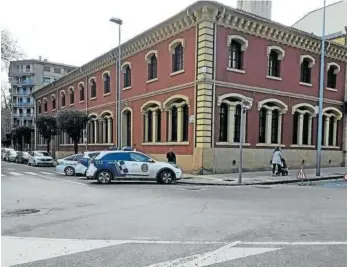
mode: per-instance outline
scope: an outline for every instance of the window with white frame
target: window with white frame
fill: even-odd
[[[97,94],[96,81],[94,77],[92,79],[91,77],[89,81],[90,89],[90,98],[96,98]]]
[[[131,88],[132,78],[132,66],[130,62],[127,62],[123,63],[122,67],[121,67],[123,75],[123,89]]]
[[[61,107],[65,107],[65,106],[66,102],[65,104],[66,98],[65,91],[61,91],[60,93],[61,97]]]
[[[41,114],[41,101],[39,101],[41,100],[37,101],[37,106],[38,114]]]
[[[336,89],[337,87],[337,77],[340,70],[340,66],[337,64],[333,62],[327,64],[327,87],[332,89]]]
[[[230,144],[235,143],[240,143],[240,138],[241,128],[243,127],[244,134],[243,141],[245,144],[247,141],[247,113],[244,117],[243,125],[241,125],[241,101],[244,100],[252,104],[252,99],[236,93],[232,93],[230,94],[226,94],[218,97],[219,113],[219,137],[218,142],[226,142]]]
[[[43,101],[44,108],[44,112],[47,112],[48,110],[47,98],[44,98]]]
[[[114,142],[113,141],[112,134],[113,133],[112,128],[113,130],[113,120],[112,113],[109,111],[105,111],[100,115],[99,126],[99,132],[101,132],[100,141],[101,142],[105,144]]]
[[[227,44],[229,49],[229,51],[228,68],[240,70],[244,70],[244,50],[245,52],[248,46],[248,39],[247,41],[244,37],[237,35],[229,35]]]
[[[156,79],[158,75],[157,72],[158,70],[157,65],[158,63],[157,58],[158,52],[155,50],[151,50],[153,51],[149,51],[145,56],[145,62],[147,63],[148,67],[148,78],[146,79],[151,80]]]
[[[189,106],[187,98],[182,98],[174,96],[170,98],[164,102],[164,107],[167,113],[167,140],[170,142],[187,142],[189,139]]]
[[[285,54],[285,51],[281,48],[277,46],[270,46],[267,48],[268,64],[268,71],[267,75],[270,77],[280,78],[281,74],[281,62],[284,58]]]
[[[143,119],[144,127],[143,138],[145,143],[150,142],[161,142],[161,120],[162,116],[161,107],[161,103],[157,101],[147,101],[141,108],[144,120]]]
[[[52,104],[52,110],[55,110],[56,108],[56,97],[53,93],[51,96]]]
[[[287,112],[288,106],[281,101],[277,99],[266,99],[258,102],[259,118],[259,135],[258,142],[262,144],[281,144],[282,140],[282,127],[283,129],[282,116]]]
[[[307,55],[304,55],[300,56],[301,71],[300,80],[301,83],[310,84],[312,84],[312,69],[315,64],[315,59],[311,56]]]
[[[315,107],[309,104],[303,103],[302,104],[298,104],[294,106],[293,106],[292,110],[293,118],[293,139],[292,143],[295,145],[312,145],[313,143],[313,120],[316,115],[315,112]]]
[[[336,108],[333,107],[323,108],[323,117],[322,138],[322,145],[326,147],[336,147],[338,146],[339,126],[339,122],[341,121],[342,117],[342,112],[340,111]]]
[[[176,39],[169,44],[169,51],[172,56],[172,71],[173,73],[184,69],[184,40],[182,39]]]
[[[109,72],[105,72],[103,75],[104,89],[104,94],[106,94],[110,93],[110,76]]]
[[[84,101],[85,97],[84,94],[85,96],[85,91],[84,84],[82,81],[81,84],[80,82],[78,86],[79,90],[79,100],[80,102]]]
[[[74,88],[72,87],[71,86],[68,90],[70,99],[70,105],[73,105],[74,103]]]

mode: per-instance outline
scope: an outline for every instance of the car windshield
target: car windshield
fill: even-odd
[[[30,154],[27,152],[23,152],[23,156],[28,156]]]
[[[151,160],[151,158],[143,154],[137,153],[130,153],[131,158],[135,161],[142,162],[147,162]]]
[[[35,152],[35,154],[33,155],[38,156],[52,156],[47,152],[43,152],[39,151],[41,152]]]
[[[12,155],[15,155],[19,152],[15,151],[10,151],[11,156]]]

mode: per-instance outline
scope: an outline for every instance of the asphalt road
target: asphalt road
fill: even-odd
[[[41,168],[3,162],[1,166],[2,194],[2,266],[66,266],[115,267],[119,266],[132,267],[167,267],[171,266],[194,267],[210,266],[221,267],[265,266],[270,267],[309,267],[313,266],[346,267],[347,257],[347,186],[341,181],[319,183],[309,186],[288,185],[233,187],[211,187],[175,185],[160,185],[153,183],[124,183],[118,182],[107,185],[100,185],[79,177],[68,177],[55,174],[53,168]],[[18,212],[36,208],[36,213],[24,215]]]

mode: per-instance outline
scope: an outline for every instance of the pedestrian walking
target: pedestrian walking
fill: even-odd
[[[176,154],[174,153],[172,148],[169,149],[171,150],[167,153],[166,157],[168,161],[168,163],[171,163],[176,164]]]
[[[280,147],[276,147],[276,148],[273,153],[271,162],[272,164],[272,175],[274,176],[281,173],[282,157],[282,153]],[[277,167],[277,173],[275,173],[276,169]]]

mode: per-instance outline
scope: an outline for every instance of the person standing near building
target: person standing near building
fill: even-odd
[[[176,164],[176,154],[174,153],[172,148],[169,149],[171,150],[167,153],[166,157],[168,161],[168,163],[171,163]]]
[[[276,166],[278,175],[281,171],[282,157],[282,153],[280,147],[277,147],[274,151],[272,157],[272,175],[275,176]]]

